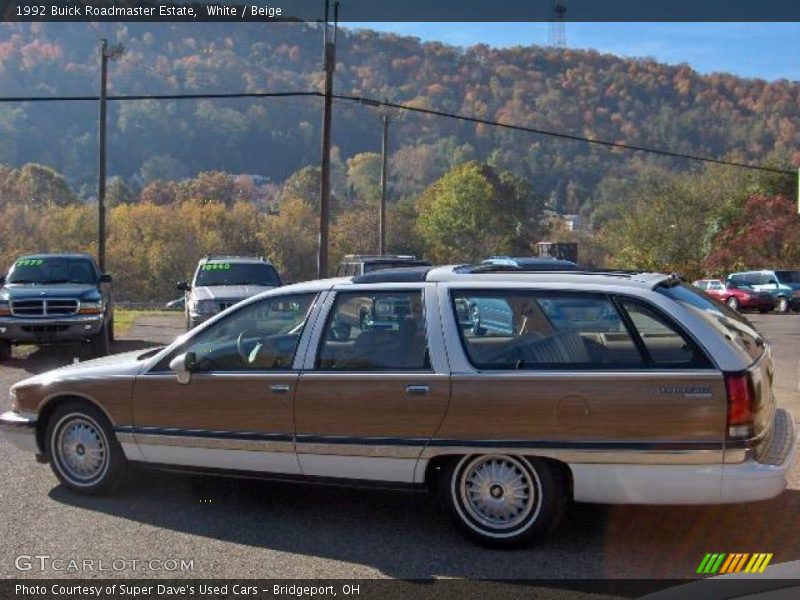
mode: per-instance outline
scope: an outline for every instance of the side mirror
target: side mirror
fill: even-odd
[[[196,368],[196,356],[194,352],[189,352],[177,356],[169,363],[169,368],[175,372],[176,377],[178,384],[188,384],[191,379],[191,373],[194,368]]]
[[[109,274],[102,274],[99,279],[100,283],[109,283],[109,284],[113,282],[113,277]]]
[[[178,290],[187,292],[191,290],[191,287],[189,283],[185,281],[181,281],[176,284],[176,287]]]

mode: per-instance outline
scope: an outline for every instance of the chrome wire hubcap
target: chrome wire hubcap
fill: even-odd
[[[477,459],[467,467],[462,478],[461,493],[463,505],[471,516],[482,525],[497,529],[510,529],[518,526],[528,517],[534,508],[536,497],[535,489],[527,472],[522,463],[512,457],[498,456],[490,456]]]
[[[80,417],[74,417],[65,423],[61,428],[58,436],[57,447],[60,455],[62,467],[69,477],[77,480],[84,481],[94,478],[104,469],[107,459],[107,447],[103,433],[97,425],[90,420]]]

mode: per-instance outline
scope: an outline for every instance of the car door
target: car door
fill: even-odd
[[[701,461],[722,461],[726,413],[724,381],[690,338],[663,315],[638,301],[591,293],[524,290],[518,288],[454,289],[448,294],[442,289],[443,319],[448,348],[452,377],[451,405],[434,444],[442,453],[448,450],[444,445],[524,452],[555,458],[569,463],[594,462],[616,463]],[[516,327],[510,334],[497,331],[478,336],[471,328],[458,327],[454,307],[480,299],[504,300],[514,311]],[[709,499],[718,492],[720,481],[708,480]],[[555,310],[561,315],[557,322],[549,317]]]
[[[124,432],[134,437],[143,461],[196,467],[297,474],[300,469],[294,452],[294,418],[293,397],[299,373],[295,360],[308,320],[314,317],[316,293],[273,295],[242,306],[198,331],[146,373],[138,377],[134,386],[132,408],[134,425]],[[194,363],[188,384],[180,384],[168,366],[173,357],[187,352],[187,363]]]
[[[420,481],[423,475],[416,467],[421,452],[442,420],[449,400],[449,383],[438,315],[437,301],[432,284],[400,284],[391,290],[349,285],[339,287],[326,301],[325,317],[317,320],[301,374],[295,399],[296,437],[298,457],[303,474],[310,476],[413,483]],[[367,301],[395,308],[376,322],[353,323],[349,315]]]

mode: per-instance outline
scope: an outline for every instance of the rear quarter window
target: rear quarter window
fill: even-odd
[[[765,345],[762,337],[758,332],[743,316],[707,295],[703,291],[683,283],[662,283],[656,287],[655,291],[672,299],[702,318],[712,326],[720,335],[745,352],[754,362],[764,353]]]

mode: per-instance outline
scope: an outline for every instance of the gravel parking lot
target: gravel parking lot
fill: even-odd
[[[795,469],[791,489],[770,502],[724,507],[617,507],[578,504],[570,510],[561,529],[531,548],[517,551],[491,551],[468,544],[451,528],[433,498],[419,494],[214,479],[142,471],[133,473],[120,491],[109,497],[83,497],[64,490],[48,467],[0,440],[0,535],[5,549],[0,552],[0,577],[96,576],[159,577],[362,578],[383,577],[406,578],[459,577],[504,578],[691,578],[705,552],[773,552],[776,564],[800,559],[797,519],[800,512],[800,474]],[[800,355],[800,315],[769,314],[752,318],[774,345],[779,403],[800,417],[798,362]],[[69,560],[193,559],[193,570],[182,572],[130,569],[119,572],[60,573],[49,569],[18,570],[14,563],[17,556],[38,554]],[[69,349],[43,349],[0,366],[0,386],[3,394],[13,382],[71,361]],[[114,347],[115,352],[165,342],[182,332],[182,317],[143,317]]]

